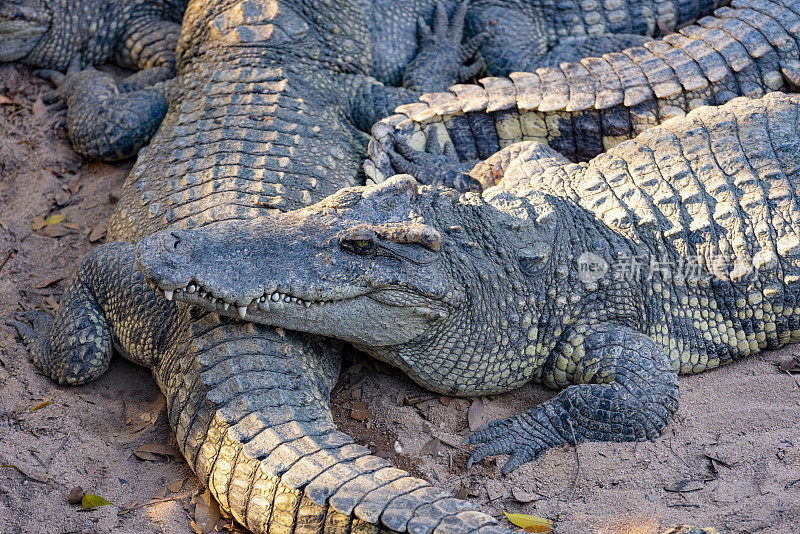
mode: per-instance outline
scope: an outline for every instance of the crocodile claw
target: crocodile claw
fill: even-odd
[[[418,32],[419,48],[416,56],[406,69],[403,80],[404,87],[424,92],[445,91],[450,85],[467,80],[475,76],[485,68],[485,64],[477,53],[478,49],[488,36],[488,32],[482,32],[464,42],[464,22],[468,9],[468,1],[461,2],[449,20],[446,9],[441,2],[437,2],[433,21],[429,26],[423,18],[418,19]]]
[[[532,421],[526,419],[525,424],[521,424],[520,416],[515,416],[510,418],[493,421],[480,428],[468,437],[467,442],[471,444],[481,444],[471,453],[467,464],[468,468],[490,456],[505,454],[509,456],[508,461],[502,466],[502,473],[506,475],[515,470],[523,464],[533,460],[551,446],[544,436],[544,429],[529,426]]]

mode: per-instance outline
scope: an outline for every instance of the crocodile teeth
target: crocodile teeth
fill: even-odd
[[[289,295],[285,295],[283,298],[283,301],[287,303],[291,302],[291,297]]]
[[[310,307],[311,303],[307,301],[305,301],[304,304],[305,307],[308,308]]]
[[[164,295],[167,300],[172,301],[173,299],[173,295],[174,291],[172,290],[164,290]]]
[[[247,307],[245,306],[238,306],[237,308],[239,317],[243,319],[245,318],[246,314]]]
[[[193,294],[194,293],[197,291],[197,287],[193,284],[189,284],[186,289],[187,293]]]
[[[230,304],[231,303],[225,302],[223,304],[223,309],[226,310],[229,308]]]
[[[198,293],[201,298],[205,298],[207,295],[207,293],[206,292],[201,290],[199,293]]]
[[[274,302],[278,302],[279,301],[281,297],[279,293],[277,291],[270,296],[270,300]]]
[[[217,298],[213,297],[211,297],[210,300],[211,304],[214,304],[217,300]]]

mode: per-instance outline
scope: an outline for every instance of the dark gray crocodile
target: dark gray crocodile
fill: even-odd
[[[18,61],[38,67],[65,70],[75,56],[79,57],[81,66],[100,64],[112,60],[123,66],[136,69],[165,68],[172,70],[174,66],[174,50],[180,30],[180,22],[188,0],[85,0],[78,2],[67,0],[1,0],[0,5],[0,62]]]
[[[79,384],[94,379],[107,369],[114,349],[131,360],[149,366],[166,397],[169,420],[188,463],[219,501],[237,520],[255,532],[382,530],[421,532],[443,531],[508,532],[473,506],[393,467],[336,429],[330,414],[329,393],[338,376],[341,352],[338,341],[234,321],[158,298],[135,267],[133,243],[159,229],[198,227],[217,221],[240,221],[309,205],[358,180],[366,139],[359,127],[419,93],[385,86],[369,75],[372,65],[384,62],[369,46],[368,14],[357,5],[323,2],[287,5],[266,0],[196,2],[188,6],[177,48],[175,78],[161,85],[169,108],[157,134],[140,153],[109,226],[109,239],[122,241],[101,246],[83,260],[55,318],[32,316],[36,331],[16,322],[38,367],[61,384]],[[65,83],[88,108],[99,114],[106,102],[90,89],[113,81],[92,70],[69,75]],[[462,56],[458,45],[452,55]]]
[[[509,78],[486,78],[478,85],[455,85],[448,92],[423,95],[420,101],[400,107],[399,113],[384,119],[371,129],[374,137],[365,169],[370,181],[379,182],[402,169],[391,164],[392,146],[398,140],[420,151],[429,139],[436,138],[442,150],[454,142],[460,160],[474,163],[517,141],[530,140],[546,143],[572,160],[584,161],[668,119],[704,105],[720,105],[738,96],[759,97],[770,91],[800,91],[800,3],[794,0],[734,0],[730,8],[725,7],[674,34],[625,50],[529,72],[513,72]]]
[[[476,445],[469,464],[490,455],[509,454],[505,474],[552,447],[588,440],[639,441],[658,437],[678,407],[678,373],[695,373],[800,339],[800,96],[773,92],[760,99],[737,98],[720,107],[703,107],[645,132],[586,163],[572,163],[545,145],[530,141],[509,145],[476,168],[494,185],[480,194],[418,184],[413,177],[401,174],[375,186],[347,188],[309,208],[244,222],[211,224],[203,229],[160,232],[138,242],[137,263],[152,284],[183,302],[231,316],[218,302],[234,302],[248,321],[340,338],[407,372],[416,382],[445,395],[479,395],[508,391],[532,380],[563,391],[559,395],[519,415],[487,424],[468,439]]]
[[[40,71],[41,75],[61,85],[65,77],[57,71],[70,67],[73,72],[82,67],[113,61],[121,66],[138,70],[117,85],[111,77],[91,76],[91,84],[79,86],[73,78],[56,92],[44,95],[44,101],[51,102],[61,97],[69,109],[66,118],[67,129],[76,152],[89,157],[106,160],[122,159],[135,154],[154,134],[167,109],[162,87],[153,85],[170,78],[174,75],[176,45],[180,32],[180,23],[188,0],[91,0],[87,1],[55,0],[0,0],[0,62],[15,61],[50,70]],[[79,93],[91,90],[95,96],[75,102],[76,85]],[[100,115],[95,101],[101,96],[105,106]],[[60,104],[50,109],[58,111],[64,106]]]

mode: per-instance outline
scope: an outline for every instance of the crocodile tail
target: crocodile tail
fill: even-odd
[[[430,135],[437,135],[441,145],[452,143],[462,161],[485,159],[502,148],[518,141],[537,141],[547,144],[574,161],[584,161],[671,118],[685,115],[688,111],[704,105],[721,105],[738,96],[760,97],[769,92],[800,90],[800,5],[793,0],[734,0],[731,7],[719,8],[713,17],[706,17],[676,33],[621,52],[540,69],[529,73],[512,73],[509,78],[492,77],[480,80],[482,85],[455,85],[447,92],[422,95],[419,102],[398,107],[395,114],[374,125],[368,160],[364,165],[368,178],[378,183],[394,172],[385,149],[393,139],[401,139],[421,151]]]
[[[258,325],[229,322],[211,313],[195,320],[188,329],[185,342],[174,358],[165,358],[155,373],[168,399],[168,413],[180,447],[190,465],[226,511],[254,532],[349,532],[357,529],[373,533],[385,530],[417,532],[507,532],[493,518],[477,511],[473,505],[389,465],[336,429],[329,408],[329,393],[338,375],[340,347],[337,342],[272,329]]]

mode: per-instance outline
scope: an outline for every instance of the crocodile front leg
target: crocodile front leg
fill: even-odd
[[[61,384],[80,385],[96,379],[108,369],[114,348],[131,361],[151,367],[167,340],[165,335],[182,319],[176,304],[156,297],[135,266],[134,247],[129,244],[114,242],[96,248],[82,260],[67,291],[62,298],[57,316],[51,318],[42,312],[29,314],[34,323],[34,328],[18,321],[7,321],[17,328],[27,345],[35,365],[45,374]]]
[[[65,76],[57,71],[44,70],[39,73],[57,86],[55,93],[67,106],[66,121],[67,131],[74,150],[80,154],[90,158],[108,161],[120,160],[135,155],[154,135],[166,113],[167,104],[163,79],[171,75],[171,67],[156,67],[140,71],[130,76],[119,84],[109,75],[90,68],[78,71],[76,58]]]
[[[576,328],[555,349],[543,368],[543,382],[552,387],[564,387],[573,382],[557,396],[533,409],[507,419],[493,421],[471,435],[468,443],[481,445],[470,455],[469,466],[491,455],[506,454],[511,457],[503,468],[503,473],[508,473],[553,447],[585,441],[642,441],[658,437],[678,407],[678,377],[667,354],[648,337],[630,328],[611,324],[602,324],[582,332]]]

